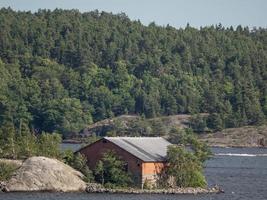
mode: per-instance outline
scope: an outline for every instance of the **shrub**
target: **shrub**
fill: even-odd
[[[0,163],[0,181],[5,181],[9,179],[12,175],[14,171],[18,168],[17,165],[9,163],[1,162]]]
[[[60,135],[58,134],[52,133],[54,134],[45,133],[43,132],[38,138],[38,144],[37,142],[38,147],[38,151],[37,155],[40,156],[50,157],[55,158],[59,158],[61,157],[61,153],[59,148],[61,141],[62,140]]]
[[[169,139],[168,139],[171,143],[180,145],[189,146],[190,146],[193,151],[195,156],[202,162],[203,162],[209,158],[212,154],[210,149],[205,143],[198,140],[192,129],[188,128],[184,129],[180,129],[172,128],[169,134]]]
[[[65,163],[69,165],[75,169],[81,172],[84,176],[84,181],[87,182],[92,182],[94,179],[93,173],[92,172],[87,165],[87,159],[81,154],[80,153],[74,154],[73,153],[71,150],[66,150],[64,153],[64,159]]]
[[[154,185],[146,179],[144,182],[143,187],[143,189],[150,190],[154,188]]]
[[[116,154],[112,151],[107,151],[109,152],[104,153],[103,158],[99,161],[98,162],[94,171],[96,176],[96,180],[101,183],[105,185],[109,185],[112,184],[116,187],[124,187],[128,186],[132,183],[132,179],[131,179],[129,174],[126,171],[125,166],[126,168],[126,163],[119,159]]]
[[[206,118],[199,115],[194,115],[190,118],[189,122],[189,126],[193,129],[194,132],[199,133],[205,132],[207,129]]]
[[[173,177],[175,178],[175,182],[178,187],[204,187],[206,186],[206,182],[205,178],[203,174],[202,164],[196,156],[192,153],[187,151],[184,147],[180,146],[176,146],[174,145],[168,147],[167,156],[167,161],[169,165],[166,172],[169,177]]]
[[[207,119],[207,124],[208,128],[209,128],[215,131],[221,131],[224,127],[223,128],[223,123],[221,115],[220,115],[216,113],[213,113],[209,115]]]

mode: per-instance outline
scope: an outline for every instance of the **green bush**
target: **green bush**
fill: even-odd
[[[203,174],[201,171],[192,171],[192,173],[189,179],[190,185],[192,187],[204,187],[208,184],[207,183]]]
[[[189,126],[193,129],[194,132],[198,133],[202,133],[206,131],[207,131],[208,127],[207,129],[206,119],[207,118],[199,115],[194,115],[190,118],[189,122]]]
[[[61,153],[59,148],[61,141],[61,135],[53,133],[53,134],[42,132],[42,134],[37,135],[29,129],[28,124],[22,122],[19,130],[16,130],[14,125],[12,121],[6,120],[0,127],[0,149],[1,157],[5,158],[18,159],[25,159],[32,156],[42,156],[56,158],[61,158]]]
[[[87,159],[81,154],[80,153],[74,154],[73,153],[71,150],[66,150],[64,153],[64,162],[72,167],[77,170],[81,172],[84,176],[84,181],[87,182],[92,182],[94,179],[93,173],[92,172],[87,165]]]
[[[0,181],[5,181],[9,179],[12,175],[14,171],[18,168],[17,165],[9,163],[1,162],[0,163]]]
[[[150,190],[154,188],[154,185],[152,184],[146,179],[144,182],[143,187],[143,189],[148,190]]]
[[[190,146],[193,151],[195,156],[202,162],[203,162],[208,159],[209,159],[212,154],[212,153],[209,147],[205,143],[198,140],[192,129],[189,128],[183,129],[172,128],[169,134],[169,138],[168,140],[173,144],[183,145],[186,146]]]
[[[114,187],[124,187],[128,186],[132,184],[132,180],[130,176],[126,171],[125,166],[126,168],[126,163],[124,163],[113,151],[109,151],[105,153],[104,152],[103,159],[99,160],[96,166],[94,171],[96,176],[96,180],[102,184],[103,185],[114,185]]]
[[[175,179],[176,186],[181,187],[204,187],[206,186],[206,182],[205,178],[203,174],[202,164],[198,158],[192,153],[187,151],[184,147],[180,146],[176,146],[174,145],[168,147],[167,156],[167,161],[169,164],[166,173],[168,177],[174,177]]]

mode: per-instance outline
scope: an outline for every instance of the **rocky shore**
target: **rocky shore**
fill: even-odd
[[[54,192],[78,192],[99,193],[108,193],[131,194],[197,194],[218,193],[223,192],[219,187],[207,188],[208,189],[200,188],[180,188],[158,189],[149,189],[127,188],[119,188],[113,189],[104,187],[100,184],[94,183],[89,183],[87,184],[82,180],[83,176],[81,173],[73,169],[69,166],[55,159],[48,158],[44,157],[32,157],[22,162],[17,163],[19,167],[14,173],[10,180],[3,182],[0,181],[0,192],[18,192],[16,191],[25,192],[41,191]],[[4,162],[10,162],[12,161],[6,160]]]
[[[184,188],[179,188],[159,189],[148,189],[128,188],[116,188],[118,189],[105,188],[101,185],[96,183],[89,183],[86,188],[85,191],[89,193],[105,193],[116,194],[114,193],[121,194],[209,194],[222,193],[224,192],[221,188],[217,186],[210,188],[204,189],[206,188],[190,188],[192,187]],[[10,192],[12,191],[7,190],[5,182],[0,182],[0,192]],[[37,191],[35,190],[27,190],[29,191],[24,190],[24,192],[28,192]],[[56,192],[59,190],[49,190],[49,192]],[[81,189],[80,192],[84,192]]]
[[[222,189],[217,186],[210,188],[204,189],[206,188],[190,188],[192,187],[184,188],[179,188],[159,189],[146,189],[128,188],[124,189],[124,188],[113,189],[109,188],[105,188],[100,185],[100,184],[91,183],[87,185],[86,192],[91,193],[110,193],[129,194],[201,194],[216,193],[220,193],[224,192]]]

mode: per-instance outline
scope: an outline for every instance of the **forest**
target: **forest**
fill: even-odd
[[[76,133],[88,125],[100,120],[126,114],[134,114],[148,118],[178,114],[190,114],[207,113],[211,115],[210,122],[221,128],[239,127],[246,125],[259,125],[266,122],[267,114],[267,32],[266,28],[230,27],[224,27],[220,24],[196,29],[187,24],[185,28],[175,28],[169,25],[165,26],[158,26],[153,22],[146,26],[139,21],[132,21],[123,13],[117,14],[95,11],[82,13],[77,10],[40,10],[34,13],[23,11],[15,11],[9,8],[1,8],[0,13],[0,140],[5,136],[8,128],[20,133],[23,126],[28,128],[33,133],[58,133],[66,137],[71,134]]]

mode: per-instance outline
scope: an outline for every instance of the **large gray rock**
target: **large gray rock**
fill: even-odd
[[[21,166],[7,183],[5,187],[6,191],[59,191],[64,192],[81,191],[85,191],[86,187],[86,183],[82,179],[83,175],[69,166],[55,159],[48,158],[44,157],[31,157],[24,161]]]

